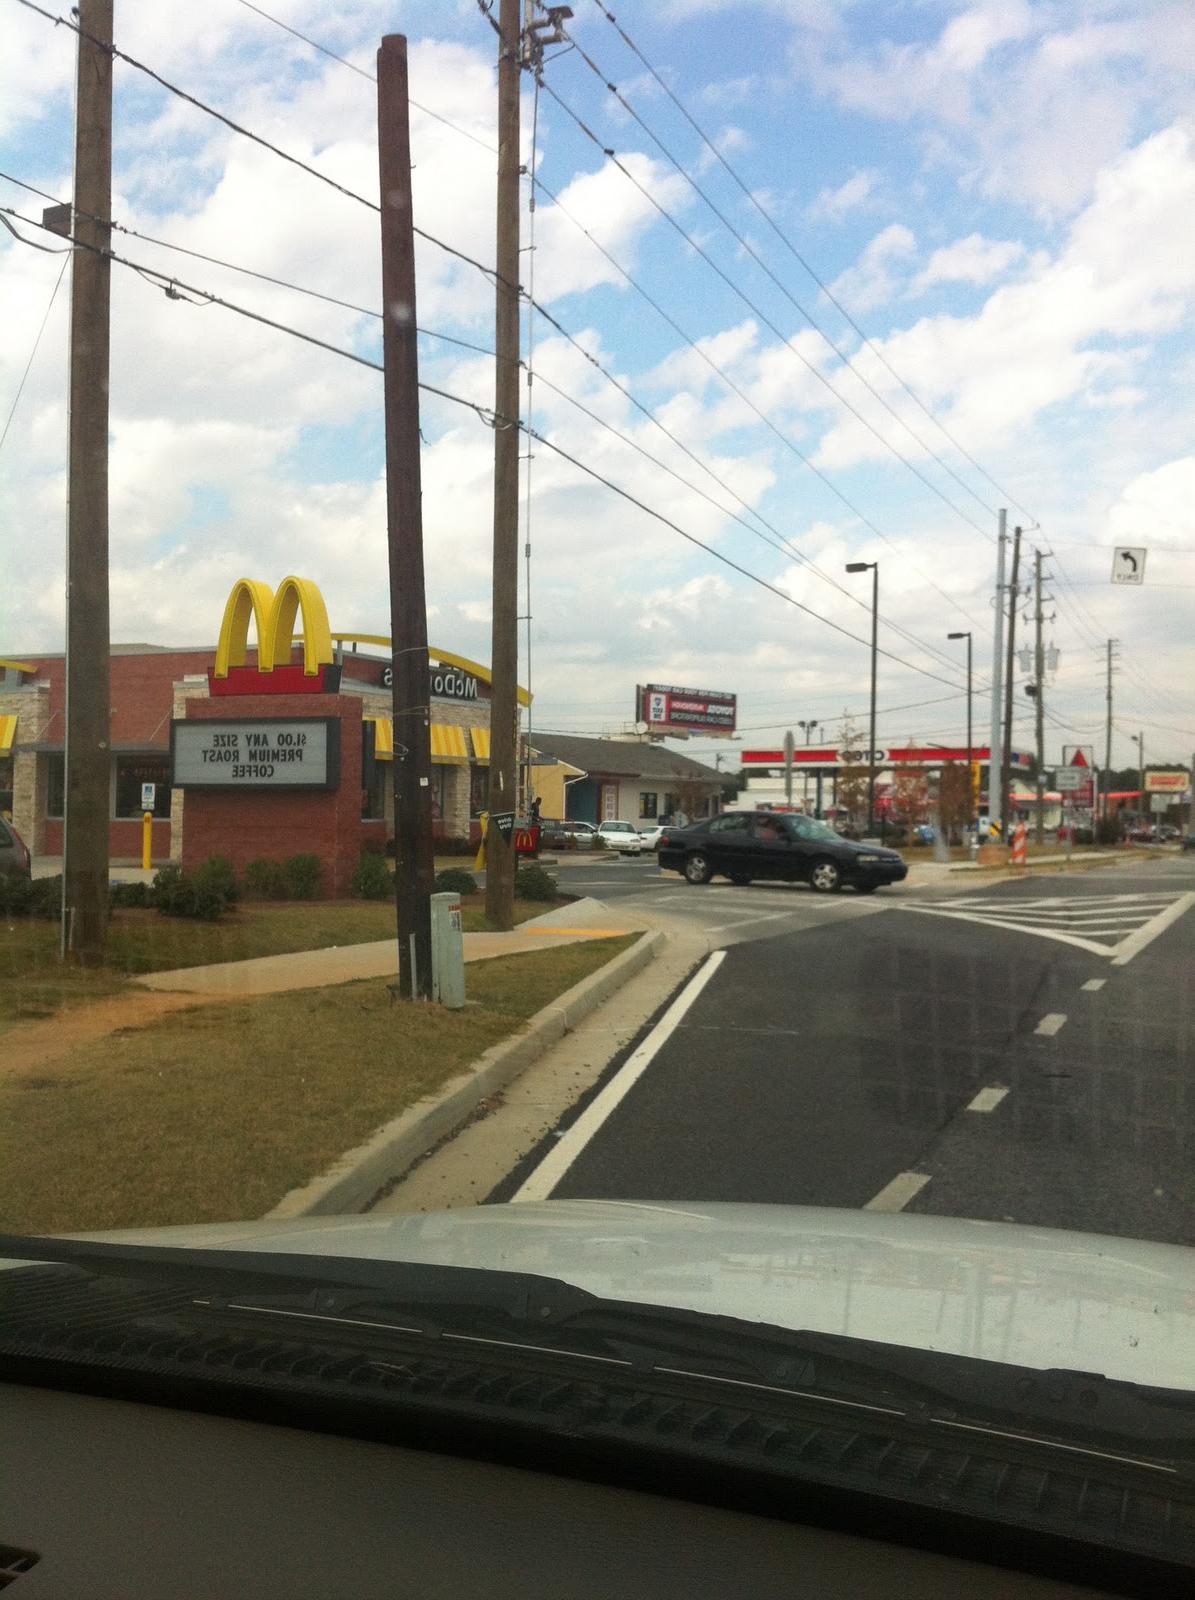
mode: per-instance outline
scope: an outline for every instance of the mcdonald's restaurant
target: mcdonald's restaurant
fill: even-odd
[[[268,584],[240,579],[230,594],[215,646],[195,649],[144,643],[113,644],[110,659],[110,854],[114,863],[141,861],[144,813],[151,813],[152,862],[192,866],[214,854],[228,856],[240,870],[249,860],[315,851],[323,860],[325,894],[344,894],[363,849],[393,850],[395,743],[392,722],[390,641],[379,636],[336,632],[330,627],[322,595],[310,580],[286,579],[275,594]],[[10,818],[37,859],[62,856],[65,804],[65,657],[60,653],[0,657],[0,813]],[[441,844],[477,844],[480,812],[488,805],[491,680],[484,665],[433,647],[429,651],[429,705],[434,831]],[[573,769],[541,757],[532,770],[547,815],[554,814],[553,791]],[[520,687],[520,708],[531,699]]]

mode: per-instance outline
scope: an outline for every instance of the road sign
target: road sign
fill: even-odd
[[[1057,768],[1055,774],[1055,786],[1059,793],[1073,793],[1087,786],[1090,781],[1090,773],[1079,767],[1070,766]]]
[[[1188,774],[1184,771],[1145,771],[1145,790],[1150,793],[1171,795],[1174,799],[1181,799],[1188,785]]]
[[[156,792],[156,784],[152,782],[143,782],[141,786],[141,808],[142,812],[155,810]]]
[[[1119,584],[1142,585],[1144,581],[1144,575],[1147,551],[1145,547],[1115,547],[1112,571],[1112,583]]]

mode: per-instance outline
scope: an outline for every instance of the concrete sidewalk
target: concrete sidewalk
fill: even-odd
[[[250,997],[376,978],[397,979],[397,947],[394,939],[144,974],[132,981],[150,990],[236,997]],[[597,938],[612,938],[646,930],[648,922],[588,897],[530,920],[510,932],[465,933],[464,954],[466,963],[531,952]]]

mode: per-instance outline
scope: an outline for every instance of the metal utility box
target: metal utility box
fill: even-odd
[[[433,1000],[449,1008],[458,1009],[465,1005],[465,988],[460,895],[455,893],[438,893],[431,896],[432,994]]]

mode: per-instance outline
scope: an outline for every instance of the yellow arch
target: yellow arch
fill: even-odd
[[[457,654],[429,646],[429,658],[443,665],[454,666],[475,676],[482,682],[492,685],[492,673],[482,664]],[[388,649],[392,648],[391,637],[371,634],[335,631],[331,638],[340,643],[346,642],[372,645]],[[530,705],[533,697],[527,689],[517,685],[518,703],[525,707]]]
[[[326,608],[321,592],[312,580],[291,575],[284,578],[274,595],[264,640],[260,634],[259,665],[263,671],[271,671],[276,665],[288,665],[297,616],[301,610],[303,621],[304,675],[317,676],[321,666],[333,662],[333,646]]]
[[[214,677],[227,678],[230,667],[244,667],[247,653],[249,623],[253,621],[258,642],[259,662],[263,665],[263,642],[266,636],[267,622],[274,600],[273,590],[268,583],[240,577],[233,586],[225,606],[217,647],[214,669]]]

